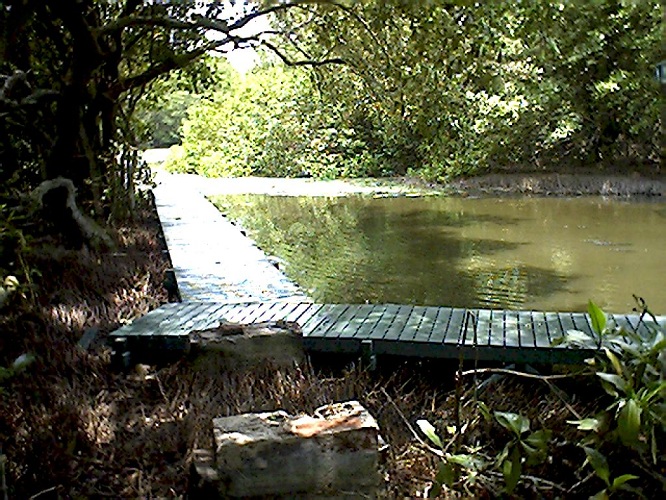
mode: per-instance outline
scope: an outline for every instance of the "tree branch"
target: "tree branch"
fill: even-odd
[[[295,0],[295,1],[279,4],[262,10],[258,10],[245,16],[241,19],[228,26],[232,31],[246,26],[250,22],[255,19],[269,14],[287,10],[296,7],[301,7],[308,4],[318,4],[335,5],[335,2],[328,0]]]
[[[321,60],[298,60],[296,61],[292,60],[279,49],[269,41],[261,40],[260,44],[266,47],[278,56],[285,65],[290,66],[307,66],[314,67],[332,64],[349,64],[343,58],[329,58]]]

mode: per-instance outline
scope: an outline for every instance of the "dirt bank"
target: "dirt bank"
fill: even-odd
[[[471,196],[489,195],[572,196],[585,195],[666,197],[666,176],[650,177],[637,175],[563,174],[493,174],[456,180],[446,184],[431,183],[412,177],[323,180],[296,178],[275,178],[255,177],[233,178],[207,178],[192,174],[169,174],[157,168],[156,179],[158,183],[167,175],[175,176],[184,185],[192,186],[207,196],[243,194],[258,194],[278,196],[321,196],[332,197],[358,194],[374,196],[424,196],[446,194],[456,194]]]
[[[637,175],[563,174],[549,173],[545,174],[493,174],[454,181],[448,185],[460,192],[468,194],[520,194],[544,196],[569,196],[592,195],[615,196],[648,196],[653,197],[666,196],[666,177],[648,177]]]

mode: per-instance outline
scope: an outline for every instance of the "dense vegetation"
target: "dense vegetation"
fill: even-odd
[[[652,67],[660,58],[660,5],[655,1],[605,0],[546,2],[399,1],[319,2],[201,2],[142,0],[0,0],[0,424],[0,492],[10,498],[174,497],[187,495],[187,472],[193,449],[210,439],[209,418],[220,414],[283,408],[296,413],[335,399],[363,398],[392,442],[386,495],[405,498],[421,492],[443,465],[434,485],[457,488],[460,494],[497,495],[512,491],[541,497],[556,488],[574,496],[614,492],[633,483],[655,498],[663,484],[663,333],[655,332],[652,344],[638,348],[600,326],[599,339],[613,340],[596,365],[609,396],[600,401],[592,390],[585,400],[560,403],[561,392],[544,390],[533,405],[534,387],[518,384],[511,395],[495,389],[486,403],[506,417],[480,426],[477,407],[467,412],[460,394],[443,396],[440,384],[406,377],[372,383],[367,373],[356,369],[339,378],[321,377],[312,370],[196,373],[186,362],[159,370],[143,367],[133,377],[111,370],[104,333],[168,300],[161,282],[167,263],[153,213],[140,211],[135,186],[146,179],[138,154],[141,144],[168,144],[176,139],[172,132],[150,135],[155,121],[176,123],[187,107],[182,164],[216,173],[258,173],[329,176],[404,173],[409,169],[431,179],[503,166],[597,165],[623,159],[638,160],[653,169],[659,158],[660,96]],[[99,246],[63,219],[74,213],[71,205],[57,211],[36,209],[35,189],[44,181],[62,176],[72,180],[81,217],[91,215],[109,230]],[[545,414],[544,428],[557,426],[576,436],[546,455],[566,465],[561,477],[514,484],[523,457],[529,474],[548,474],[554,467],[513,451],[532,443],[524,419],[534,421]],[[478,423],[466,433],[456,426],[456,447],[429,457],[406,432],[402,417],[430,419],[442,433],[454,417]],[[244,80],[206,54],[248,45],[267,48],[288,66],[313,66],[309,72],[284,68],[271,59]],[[273,23],[263,35],[241,33],[251,20],[270,15]],[[575,446],[578,430],[563,423],[571,414],[582,418],[575,424],[589,436],[585,449]],[[84,351],[76,342],[96,328],[100,345]],[[473,450],[480,438],[492,438],[481,468]]]
[[[641,167],[657,173],[660,159],[662,94],[653,70],[661,57],[661,8],[657,1],[527,2],[359,2],[343,8],[322,7],[286,11],[274,23],[280,27],[303,26],[282,48],[284,55],[340,58],[344,63],[304,69],[284,67],[278,57],[265,58],[264,63],[245,76],[224,70],[226,85],[190,108],[182,130],[183,142],[172,168],[212,175],[311,175],[321,177],[381,175],[410,173],[434,180],[495,170],[575,170],[584,167],[611,167],[616,170]]]

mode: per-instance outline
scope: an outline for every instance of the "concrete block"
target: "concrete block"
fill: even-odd
[[[263,364],[268,360],[277,366],[291,366],[303,364],[307,358],[303,346],[300,330],[294,323],[276,322],[244,325],[228,324],[222,324],[218,327],[200,331],[194,331],[190,333],[191,345],[191,355],[194,359],[194,363],[197,369],[210,369],[216,371],[226,369],[242,367],[247,368]]]
[[[328,405],[317,410],[314,416],[293,417],[282,411],[241,415],[214,419],[213,424],[215,453],[199,452],[193,468],[193,484],[203,492],[216,491],[220,498],[247,498],[258,497],[285,498],[374,498],[379,484],[378,463],[378,426],[373,417],[356,401]]]

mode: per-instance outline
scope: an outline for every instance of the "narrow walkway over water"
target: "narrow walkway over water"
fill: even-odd
[[[303,301],[308,300],[302,291],[272,264],[261,250],[235,226],[228,220],[191,184],[183,182],[176,176],[160,175],[158,187],[154,189],[155,202],[172,262],[180,293],[183,301],[247,302],[282,299]]]
[[[191,332],[216,327],[222,322],[244,324],[277,321],[295,322],[301,327],[305,349],[318,352],[371,354],[528,363],[579,363],[591,352],[552,346],[570,329],[591,333],[591,320],[586,314],[528,311],[513,311],[385,304],[314,304],[268,260],[265,254],[195,189],[175,182],[173,177],[164,176],[155,193],[157,207],[184,302],[165,305],[111,334],[111,339],[136,362],[166,351],[176,352],[188,350]],[[617,325],[640,331],[646,328],[637,315],[615,315],[611,318]],[[666,316],[657,320],[666,326]]]

